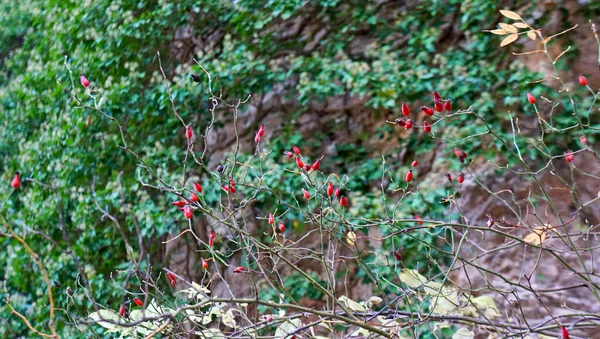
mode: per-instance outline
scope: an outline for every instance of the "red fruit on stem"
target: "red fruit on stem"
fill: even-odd
[[[193,213],[189,205],[187,205],[183,207],[184,209],[184,214],[185,218],[189,219],[192,218]]]
[[[21,184],[20,174],[19,172],[15,172],[14,176],[11,182],[11,188],[12,186],[15,190],[16,189],[20,188]]]
[[[582,75],[580,75],[579,78],[579,83],[583,86],[587,86],[588,82],[586,78]]]
[[[208,264],[207,260],[206,260],[203,258],[202,257],[201,264],[202,262],[202,266],[205,270],[206,269],[208,268]]]
[[[418,225],[422,225],[424,223],[420,220],[422,220],[420,216],[419,215],[415,215],[415,219],[419,220],[417,222]]]
[[[443,106],[444,106],[441,100],[439,100],[434,103],[434,107],[437,112],[442,112],[443,110]]]
[[[259,132],[258,130],[258,135],[261,139],[264,135],[264,125],[260,125]]]
[[[194,202],[198,202],[199,201],[199,197],[194,193],[190,193],[190,200]]]
[[[209,234],[209,247],[213,247],[214,243],[214,238],[215,240],[216,235],[214,231],[215,230],[211,230]]]
[[[195,188],[198,193],[202,193],[202,188],[201,184],[197,183],[194,183]]]
[[[465,152],[457,148],[454,148],[453,151],[454,153],[458,158],[461,163],[464,163],[464,161],[467,157],[469,155]]]
[[[571,163],[574,159],[574,155],[572,151],[570,150],[568,150],[565,154],[565,160],[569,163]]]
[[[564,326],[562,326],[561,329],[561,334],[563,339],[569,339],[569,334],[568,329]]]
[[[241,266],[236,268],[232,271],[235,273],[242,273],[246,271],[247,270],[243,267]]]
[[[186,126],[186,130],[185,135],[188,140],[193,138],[193,132],[190,126],[188,126],[190,125]]]
[[[438,101],[442,100],[442,98],[438,92],[436,91],[434,91],[433,94],[433,101],[436,102],[434,101]]]
[[[588,146],[588,141],[586,137],[585,136],[581,136],[580,138],[580,142],[585,146]]]
[[[230,186],[229,188],[229,192],[233,194],[236,193],[237,189],[236,190],[235,186]]]
[[[316,171],[320,168],[320,160],[317,160],[314,164],[313,162],[312,168],[315,172]]]
[[[395,121],[396,124],[402,127],[406,126],[405,125],[405,120],[404,122],[403,118],[397,118]]]
[[[271,225],[273,225],[275,220],[274,221],[274,217],[272,213],[270,213],[268,219],[268,223]]]
[[[209,238],[212,239],[216,238],[216,234],[214,230],[211,229],[209,233]]]
[[[413,124],[411,120],[407,120],[405,124],[405,129],[408,130],[412,128],[413,126]]]
[[[300,149],[296,146],[295,145],[292,147],[295,154],[300,155]]]
[[[143,301],[138,298],[134,298],[133,301],[137,306],[141,307],[143,305]]]
[[[336,197],[339,197],[341,192],[340,189],[341,188],[336,188],[334,194]]]
[[[166,273],[168,280],[169,278],[170,284],[174,287],[176,284],[176,279],[175,275],[169,272]]]
[[[396,260],[401,261],[403,258],[402,254],[399,250],[395,250],[393,254]]]
[[[426,133],[430,133],[432,129],[431,125],[426,121],[424,121],[423,128]]]
[[[449,98],[448,101],[447,99],[444,105],[444,110],[448,111],[446,112],[451,112],[452,110],[452,102]]]
[[[402,115],[405,116],[409,116],[410,112],[408,105],[405,103],[403,103],[402,105],[401,112],[402,110]]]
[[[289,151],[285,151],[284,154],[286,156],[291,159],[292,157],[293,159],[293,153]]]
[[[452,178],[450,173],[446,173],[445,175],[448,181],[451,182],[452,182]]]
[[[125,305],[124,303],[120,305],[119,310],[119,315],[122,317],[126,317],[127,315],[127,308],[126,303]]]
[[[225,185],[222,185],[222,189],[226,192],[229,192],[229,187]]]
[[[340,204],[342,207],[346,207],[348,203],[348,201],[346,197],[345,196],[341,196],[343,197],[340,197]]]
[[[187,203],[187,201],[185,200],[180,200],[178,201],[172,202],[172,204],[178,207],[182,207],[186,205]]]
[[[527,96],[527,100],[528,100],[530,104],[534,104],[536,103],[536,99],[532,94],[528,92],[526,95]]]
[[[420,108],[423,113],[427,116],[432,116],[434,114],[434,110],[428,107],[424,106],[423,106]]]
[[[333,186],[331,182],[328,183],[327,191],[327,195],[331,197],[333,194],[333,190],[334,190]]]
[[[235,180],[232,178],[230,178],[229,181],[229,185],[231,186],[235,186],[236,184]]]
[[[307,172],[311,170],[311,165],[309,164],[305,164],[304,166],[304,170],[307,171]]]
[[[308,200],[310,197],[310,193],[304,189],[302,189],[303,194],[304,198]]]
[[[279,231],[281,232],[285,232],[285,228],[286,230],[284,223],[282,222],[280,222],[278,226]]]
[[[300,158],[301,157],[296,157],[296,163],[298,167],[302,169],[304,168],[304,164]]]
[[[80,81],[83,87],[88,88],[90,84],[90,81],[82,74],[80,74]]]
[[[457,181],[461,184],[464,182],[464,175],[463,173],[459,173]]]
[[[406,175],[405,178],[406,182],[408,183],[412,180],[413,176],[413,173],[411,169]]]
[[[254,143],[259,143],[260,141],[260,137],[258,131],[255,135],[254,141],[256,142]]]
[[[413,166],[411,167],[415,167],[418,166],[418,161],[416,160],[414,160],[411,165]]]

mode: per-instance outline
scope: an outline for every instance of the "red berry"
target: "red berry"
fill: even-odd
[[[197,183],[194,183],[195,188],[198,193],[202,193],[202,188],[201,184]]]
[[[173,202],[172,203],[172,204],[178,207],[182,207],[186,205],[188,202],[185,200],[181,200]]]
[[[396,124],[402,127],[406,126],[405,125],[405,120],[404,122],[403,118],[397,118],[395,121]]]
[[[304,168],[304,164],[300,158],[301,157],[296,157],[296,163],[298,167],[302,169]]]
[[[333,186],[331,182],[329,182],[328,185],[327,190],[327,194],[328,196],[332,196],[333,194],[333,190],[334,190]]]
[[[216,238],[216,234],[214,230],[211,229],[209,233],[209,238],[212,239]]]
[[[405,103],[403,103],[402,105],[401,112],[402,110],[402,115],[407,116],[409,116],[410,112],[408,105]]]
[[[454,148],[453,151],[458,158],[461,163],[464,163],[464,161],[467,157],[469,155],[465,152],[457,148]]]
[[[424,121],[423,128],[426,133],[430,133],[432,129],[431,125],[426,121]]]
[[[215,232],[213,231],[215,230],[211,230],[209,234],[209,247],[212,247],[214,244],[214,240],[216,236]]]
[[[402,254],[399,250],[395,250],[397,251],[393,251],[395,252],[393,253],[396,260],[401,261],[403,258]]]
[[[450,173],[446,173],[445,176],[446,176],[448,181],[451,182],[452,182],[452,178]]]
[[[268,223],[271,225],[273,225],[275,220],[274,221],[274,217],[272,213],[270,213],[268,219]]]
[[[255,135],[255,140],[254,138],[255,143],[259,143],[260,141],[260,137],[258,131]]]
[[[464,181],[464,175],[463,173],[459,173],[457,180],[461,185]]]
[[[14,177],[11,182],[11,188],[12,186],[15,190],[16,189],[20,188],[21,184],[20,173],[16,171]]]
[[[415,215],[415,219],[418,220],[417,223],[418,225],[422,225],[424,223],[420,220],[422,220],[420,216],[419,215]]]
[[[284,152],[284,156],[285,155],[289,158],[291,158],[289,159],[293,158],[293,153],[289,151],[285,151],[287,152]]]
[[[434,107],[437,112],[442,112],[443,110],[444,105],[443,104],[441,100],[439,100],[434,103]]]
[[[189,219],[192,218],[193,213],[189,205],[187,205],[183,207],[184,209],[184,214],[185,218]]]
[[[127,313],[127,308],[126,304],[121,304],[119,308],[119,315],[122,317],[126,317],[128,312]]]
[[[434,91],[433,94],[433,100],[434,102],[439,101],[443,100],[442,99],[442,97],[440,95],[437,91]]]
[[[446,112],[451,112],[452,110],[452,102],[449,98],[445,103],[444,106],[444,110],[448,111]]]
[[[193,135],[193,132],[190,126],[188,126],[190,125],[186,126],[186,130],[185,135],[187,139],[192,139]]]
[[[229,185],[234,187],[236,184],[235,180],[232,178],[230,178],[229,183]]]
[[[300,149],[296,146],[295,145],[292,147],[295,154],[300,155]]]
[[[264,125],[260,125],[260,127],[258,133],[259,138],[262,138],[264,135]]]
[[[309,164],[305,164],[304,166],[304,170],[307,171],[307,172],[311,170],[311,165]]]
[[[341,192],[340,189],[341,188],[336,188],[334,194],[336,197],[339,197]]]
[[[143,301],[137,298],[134,298],[133,301],[136,305],[141,307],[143,305]]]
[[[222,189],[226,192],[229,192],[229,187],[225,185],[222,185]]]
[[[569,334],[568,329],[564,326],[562,326],[561,329],[562,338],[565,339],[569,339]]]
[[[414,160],[411,165],[413,166],[411,167],[415,167],[418,166],[418,161],[416,160]]]
[[[584,76],[580,75],[579,78],[579,83],[583,86],[587,86],[588,82],[586,78]]]
[[[229,192],[233,194],[236,193],[237,189],[236,190],[235,186],[230,186],[229,188]]]
[[[90,84],[90,81],[82,74],[80,74],[80,81],[83,87],[88,88]]]
[[[527,96],[527,100],[528,100],[530,104],[534,104],[536,103],[536,99],[532,94],[528,92],[526,95]]]
[[[302,189],[303,194],[305,199],[307,199],[307,201],[310,197],[310,193],[304,189]]]
[[[279,231],[283,233],[284,231],[285,233],[285,228],[286,230],[284,223],[282,222],[280,222],[278,227]]]
[[[412,128],[413,126],[413,124],[411,120],[407,120],[405,124],[405,129],[408,130]]]
[[[420,108],[423,113],[427,116],[432,116],[434,114],[434,110],[428,107],[424,106],[423,106]]]
[[[176,279],[175,275],[169,272],[166,273],[168,280],[169,278],[170,284],[174,287],[176,284]]]
[[[194,202],[198,202],[199,200],[198,196],[196,194],[192,193],[190,193],[190,200],[192,200]]]
[[[247,270],[243,267],[241,266],[236,268],[232,271],[235,273],[242,273],[246,271]]]
[[[206,260],[203,258],[202,257],[201,264],[202,262],[202,266],[205,270],[206,269],[208,268],[208,264],[207,260]]]
[[[565,160],[569,163],[571,163],[574,159],[574,155],[572,151],[570,150],[568,150],[565,154]]]
[[[346,197],[345,196],[341,196],[343,197],[340,197],[340,204],[342,207],[346,207],[348,203],[348,201]]]
[[[413,173],[411,169],[406,175],[405,179],[408,184],[412,179],[413,177]]]
[[[312,168],[315,172],[316,171],[320,168],[320,160],[317,160],[314,164],[313,162]]]
[[[581,136],[580,139],[581,143],[585,146],[588,146],[588,141],[586,137],[585,136]]]

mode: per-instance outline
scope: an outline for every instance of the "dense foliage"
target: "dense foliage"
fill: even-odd
[[[168,182],[179,181],[186,142],[181,121],[174,115],[156,56],[159,51],[177,111],[183,120],[201,131],[211,119],[206,76],[199,64],[212,75],[212,90],[230,102],[252,95],[257,98],[281,87],[289,109],[281,126],[268,126],[274,131],[265,162],[281,163],[281,154],[296,143],[315,158],[326,152],[323,168],[339,173],[353,199],[353,212],[367,219],[381,218],[395,202],[381,204],[382,155],[377,146],[388,142],[397,146],[387,151],[386,176],[400,182],[413,159],[441,146],[447,151],[435,158],[434,167],[457,171],[462,165],[450,157],[452,145],[441,142],[446,139],[457,140],[486,131],[483,125],[470,123],[467,116],[437,126],[437,139],[423,138],[421,133],[399,134],[393,124],[381,125],[374,131],[354,127],[351,137],[329,149],[324,140],[334,140],[344,130],[334,118],[307,137],[296,129],[302,116],[318,103],[332,97],[354,98],[378,120],[395,119],[402,101],[411,103],[412,110],[429,101],[431,91],[439,90],[459,108],[476,107],[479,115],[511,136],[506,110],[524,104],[524,93],[542,94],[542,84],[527,83],[540,78],[510,57],[511,49],[498,49],[499,37],[483,32],[502,20],[497,1],[416,1],[402,6],[393,1],[372,2],[359,0],[289,1],[131,1],[0,1],[0,27],[0,172],[5,183],[16,171],[52,188],[25,181],[22,190],[13,193],[9,185],[0,185],[1,214],[43,260],[51,280],[57,282],[56,305],[66,305],[69,297],[63,290],[81,283],[77,265],[84,267],[97,303],[117,309],[124,298],[120,287],[127,277],[116,272],[127,270],[138,256],[150,255],[155,269],[161,265],[165,235],[176,234],[188,224],[170,204],[173,198],[140,184],[140,180],[152,180],[150,170]],[[35,325],[47,322],[47,293],[27,249],[8,237],[1,237],[0,274],[14,306]],[[443,204],[437,204],[453,188],[426,182],[416,196],[398,206],[397,216],[408,218],[418,213],[433,219],[452,219]],[[426,246],[434,237],[425,231],[419,241],[406,237],[386,240],[381,251],[390,255],[394,248],[403,247],[407,266],[421,262],[425,257],[443,261],[449,259]],[[257,214],[264,215],[279,203],[277,196],[300,191],[304,184],[299,176],[289,177],[282,170],[269,177],[275,194],[257,195]],[[29,330],[6,306],[0,304],[0,337],[28,336]],[[503,145],[495,138],[475,138],[462,145],[467,153],[493,160]],[[206,202],[218,202],[220,195],[207,168],[189,166],[210,187]],[[567,131],[565,135],[547,140],[554,153],[572,145],[577,131]],[[57,312],[57,328],[66,337],[77,337],[66,312]],[[303,213],[291,211],[285,217],[296,233],[303,232]],[[82,314],[92,311],[91,302],[81,295],[70,311]],[[306,295],[319,300],[320,294],[299,282],[294,299]],[[90,95],[77,83],[80,72],[92,81]],[[141,235],[145,246],[128,250],[123,241],[121,230],[133,245]],[[240,136],[250,143],[260,118]],[[600,9],[592,1],[584,13],[597,16]],[[368,282],[378,279],[359,269],[356,275]],[[568,68],[569,54],[557,64],[558,70]],[[191,72],[202,75],[201,85],[189,80]],[[216,119],[216,129],[222,128],[231,116]],[[122,230],[117,229],[108,214],[118,216]],[[533,119],[535,113],[527,108],[521,116]],[[79,106],[98,106],[106,115]],[[567,117],[557,117],[557,124],[569,124]],[[251,157],[251,151],[240,155],[240,163]],[[531,160],[539,156],[534,148],[529,151]],[[211,160],[210,151],[203,164],[217,164]],[[543,25],[545,15],[530,25]],[[289,285],[302,280],[292,275]],[[274,292],[263,297],[276,300]],[[56,243],[48,242],[43,235],[50,236]]]

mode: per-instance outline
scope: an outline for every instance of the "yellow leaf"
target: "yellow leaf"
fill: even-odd
[[[495,30],[491,30],[490,33],[497,35],[505,35],[509,33],[503,29],[493,29]]]
[[[425,277],[420,274],[415,270],[404,269],[403,268],[402,273],[399,274],[399,279],[410,287],[415,288],[419,287],[424,284],[427,280]]]
[[[500,13],[504,16],[510,19],[515,20],[521,20],[521,16],[518,14],[512,11],[508,10],[500,10]]]
[[[547,234],[544,227],[537,227],[533,229],[533,232],[524,237],[524,241],[535,245],[539,245],[546,240]]]
[[[354,246],[356,241],[356,235],[351,229],[346,235],[347,239],[346,241],[350,246]]]
[[[481,296],[479,297],[471,299],[473,303],[480,308],[484,308],[485,310],[485,315],[489,318],[497,317],[501,316],[501,315],[493,299],[489,296]]]
[[[473,339],[475,335],[474,332],[467,330],[469,329],[464,328],[460,328],[452,337],[452,339]]]
[[[517,40],[518,38],[518,34],[511,34],[507,36],[501,41],[500,47],[503,47]]]
[[[364,306],[357,302],[345,296],[342,296],[337,299],[342,303],[345,304],[348,308],[352,310],[352,311],[363,312],[367,311],[367,310]]]
[[[527,23],[525,23],[519,22],[515,23],[512,25],[518,28],[529,28],[529,25],[525,24]]]
[[[527,32],[527,36],[532,40],[536,40],[537,36],[537,35],[534,30],[532,30]]]
[[[506,31],[510,33],[517,33],[518,31],[516,27],[515,26],[503,23],[499,23],[499,26]]]

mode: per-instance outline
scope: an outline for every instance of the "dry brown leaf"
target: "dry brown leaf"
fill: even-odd
[[[497,35],[505,35],[509,33],[503,29],[493,29],[495,30],[491,30],[490,33]]]
[[[524,237],[524,241],[531,244],[535,245],[539,245],[545,241],[547,237],[546,227],[537,227],[533,229],[533,232]]]
[[[537,38],[537,33],[536,35],[535,31],[532,30],[527,32],[527,36],[532,40],[536,40]]]
[[[529,28],[529,25],[525,24],[527,23],[525,23],[519,22],[515,23],[512,25],[518,28]]]
[[[518,34],[511,34],[507,36],[501,41],[500,47],[503,47],[517,40],[518,38]]]
[[[504,23],[499,23],[499,26],[506,31],[510,33],[517,33],[518,31],[516,27],[515,26]]]
[[[521,16],[518,14],[512,11],[508,10],[500,10],[500,13],[504,16],[510,19],[517,20],[521,20]]]

